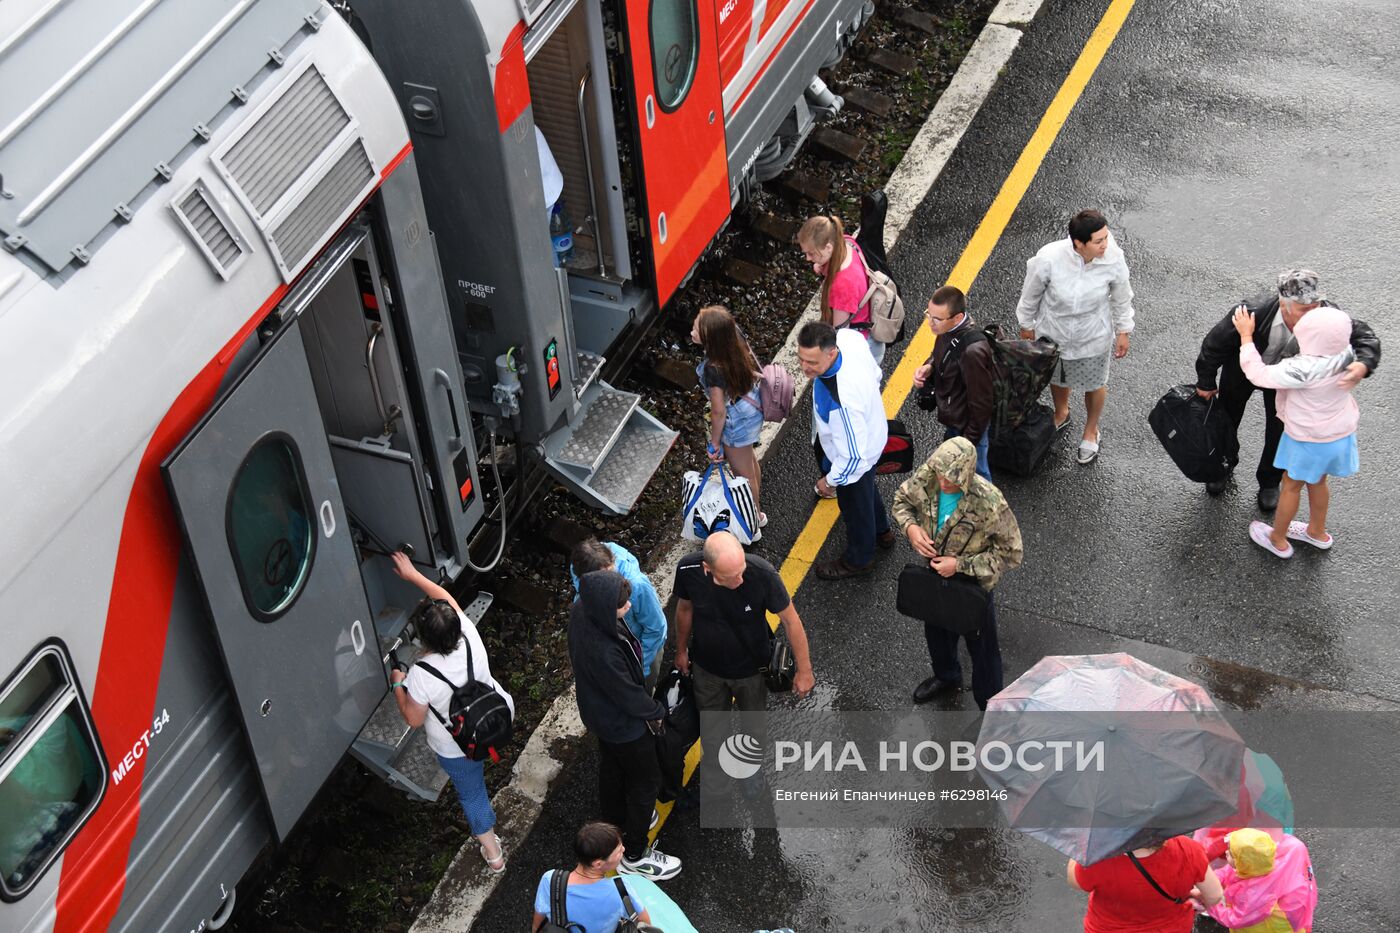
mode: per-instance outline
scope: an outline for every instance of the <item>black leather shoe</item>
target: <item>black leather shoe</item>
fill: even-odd
[[[1217,497],[1223,493],[1227,487],[1228,479],[1209,482],[1205,484],[1206,491],[1210,497]]]
[[[1279,487],[1264,487],[1260,486],[1257,495],[1257,502],[1260,509],[1265,512],[1274,512],[1279,502]]]
[[[887,550],[894,548],[898,542],[899,538],[895,531],[892,529],[881,534],[877,535],[876,541],[880,548]]]
[[[917,704],[926,703],[941,695],[955,692],[961,688],[961,684],[954,681],[943,680],[933,675],[917,686],[913,693],[913,701]]]
[[[869,574],[873,568],[874,562],[861,567],[856,567],[849,564],[842,557],[814,565],[814,572],[818,578],[826,580],[841,580]]]

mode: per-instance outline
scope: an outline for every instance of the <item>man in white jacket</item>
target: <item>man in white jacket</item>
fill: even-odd
[[[818,578],[839,580],[869,573],[873,567],[876,543],[887,550],[898,542],[875,482],[874,467],[887,441],[887,424],[880,392],[881,373],[860,333],[815,321],[805,324],[798,332],[798,353],[803,373],[813,380],[813,418],[820,447],[830,467],[817,484],[817,493],[829,497],[834,491],[846,528],[846,549],[841,557],[814,566]]]
[[[1086,419],[1077,461],[1086,465],[1097,459],[1100,446],[1099,421],[1106,399],[1110,359],[1126,357],[1134,324],[1133,293],[1124,254],[1112,237],[1103,214],[1096,210],[1083,210],[1069,220],[1068,237],[1043,246],[1027,263],[1027,272],[1016,314],[1023,339],[1045,336],[1057,341],[1061,355],[1050,384],[1055,407],[1054,418],[1057,431],[1069,425],[1069,404],[1072,391],[1084,392]]]

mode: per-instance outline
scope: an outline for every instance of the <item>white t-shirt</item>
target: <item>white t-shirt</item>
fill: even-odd
[[[464,685],[467,680],[467,649],[472,650],[472,663],[475,680],[494,688],[503,696],[513,715],[514,711],[513,699],[491,676],[485,647],[472,621],[459,610],[458,615],[460,620],[464,639],[452,653],[445,655],[430,652],[420,657],[419,662],[427,662],[456,685]],[[437,677],[423,670],[416,663],[410,669],[405,680],[408,694],[415,702],[432,706],[443,718],[447,716],[453,689]],[[438,755],[449,758],[465,757],[464,752],[430,709],[426,714],[424,725],[429,746]]]

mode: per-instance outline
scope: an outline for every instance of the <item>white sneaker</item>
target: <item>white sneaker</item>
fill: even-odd
[[[653,846],[647,849],[641,857],[635,860],[624,857],[617,868],[620,874],[632,874],[645,876],[654,881],[664,881],[674,877],[680,873],[682,864],[680,859],[665,854]]]

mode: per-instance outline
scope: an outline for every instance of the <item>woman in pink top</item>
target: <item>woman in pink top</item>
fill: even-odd
[[[862,330],[877,364],[882,361],[886,345],[870,338],[870,309],[861,305],[869,289],[869,282],[855,239],[844,234],[844,228],[839,218],[829,215],[817,215],[807,219],[798,232],[798,243],[816,273],[823,277],[821,296],[821,320],[837,328],[852,326]]]
[[[1328,476],[1348,477],[1360,468],[1355,433],[1360,415],[1357,403],[1341,380],[1346,367],[1354,357],[1350,346],[1351,320],[1347,314],[1336,307],[1322,306],[1305,313],[1293,330],[1301,354],[1273,365],[1265,365],[1253,341],[1254,315],[1241,305],[1232,318],[1241,339],[1240,368],[1254,385],[1277,390],[1277,413],[1286,428],[1273,465],[1285,471],[1272,527],[1261,521],[1251,522],[1250,535],[1257,544],[1281,558],[1291,558],[1294,550],[1288,539],[1303,541],[1325,551],[1334,543],[1324,527],[1329,503]],[[1303,486],[1307,485],[1310,517],[1307,523],[1295,521]]]

